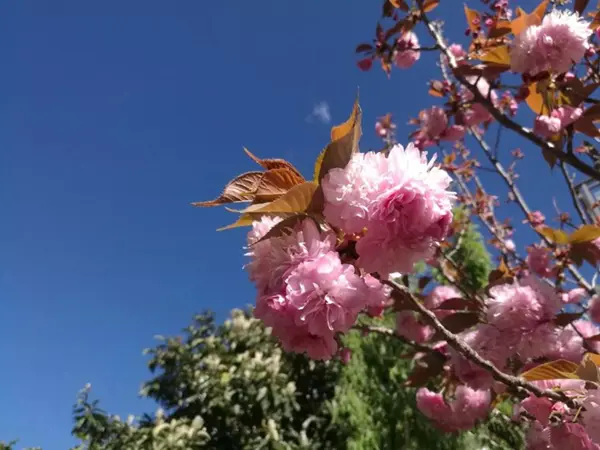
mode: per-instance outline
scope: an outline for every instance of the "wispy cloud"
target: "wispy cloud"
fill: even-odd
[[[331,121],[331,115],[329,105],[326,101],[322,101],[315,105],[312,112],[307,118],[307,122],[312,122],[313,119],[317,119],[319,121],[324,124],[329,124]]]

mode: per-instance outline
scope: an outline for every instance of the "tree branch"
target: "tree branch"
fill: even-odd
[[[494,105],[491,100],[482,94],[476,85],[467,81],[466,77],[455,71],[459,67],[454,57],[447,47],[443,37],[435,25],[431,22],[422,8],[423,0],[418,0],[421,11],[421,17],[429,33],[446,57],[449,65],[453,72],[454,77],[466,88],[471,92],[478,103],[482,104],[499,123],[533,143],[544,151],[550,153],[563,163],[567,163],[581,172],[595,179],[600,181],[600,172],[599,172],[579,159],[573,154],[565,153],[555,146],[536,135],[530,130],[525,128],[507,116]]]
[[[491,150],[486,142],[478,132],[470,127],[469,132],[476,140],[488,159],[494,166],[507,185],[513,195],[516,202],[524,214],[526,218],[530,217],[531,211],[522,194],[514,182],[512,177],[504,168],[500,161],[493,155]],[[587,290],[590,295],[594,294],[595,292],[593,288],[575,267],[572,264],[567,266],[568,270],[576,280],[579,285]],[[554,246],[553,242],[534,228],[534,230],[544,241],[548,245],[552,247]]]
[[[491,373],[494,379],[518,390],[525,390],[539,397],[546,397],[558,401],[565,401],[567,397],[563,394],[555,391],[541,389],[535,385],[520,378],[505,373],[501,371],[490,362],[484,359],[456,335],[448,330],[438,319],[433,312],[428,309],[405,287],[397,284],[392,281],[387,280],[383,282],[406,297],[411,303],[431,324],[438,332],[442,334],[447,342],[451,346],[467,359],[473,363]]]

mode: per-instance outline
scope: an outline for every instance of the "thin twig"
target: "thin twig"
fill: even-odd
[[[573,181],[566,168],[564,163],[561,162],[559,165],[564,178],[567,184],[574,206],[577,211],[580,218],[583,224],[587,224],[588,221],[582,207],[577,195]]]
[[[501,163],[493,154],[487,143],[477,131],[470,127],[469,131],[478,143],[490,162],[493,164],[497,171],[503,179],[511,192],[517,204],[523,212],[526,218],[529,218],[531,214],[531,210],[527,204],[521,192],[515,184],[512,176],[506,171]],[[587,290],[591,295],[593,292],[593,288],[581,274],[573,265],[568,265],[567,267],[569,271],[576,280],[579,285]],[[536,229],[534,229],[537,233],[544,241],[548,245],[552,247],[554,243]]]

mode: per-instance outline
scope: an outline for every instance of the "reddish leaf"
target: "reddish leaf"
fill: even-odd
[[[591,360],[596,366],[600,366],[600,355],[595,353],[586,353],[584,356],[584,360]]]
[[[590,28],[594,30],[598,28],[600,25],[600,10],[596,12],[590,25]]]
[[[498,21],[495,25],[489,32],[487,37],[490,39],[495,39],[500,38],[512,32],[511,24],[507,21]]]
[[[265,172],[258,186],[255,191],[254,203],[262,203],[272,201],[280,197],[295,185],[303,184],[304,179],[288,168],[279,168],[277,169],[272,169]]]
[[[580,313],[562,313],[557,315],[554,319],[554,324],[558,326],[562,326],[563,327],[568,325],[574,321],[580,319],[584,313],[582,312]]]
[[[238,202],[245,202],[250,201],[254,198],[254,194],[263,176],[263,172],[248,172],[238,176],[228,183],[220,196],[215,199],[210,201],[196,202],[192,203],[192,206],[199,207],[209,207]]]
[[[500,45],[491,48],[484,53],[478,58],[482,61],[490,63],[496,64],[507,67],[510,67],[510,55],[509,50],[507,45]]]
[[[536,83],[535,82],[529,85],[529,94],[525,100],[527,104],[535,114],[548,115],[551,108],[553,108],[553,97],[548,89],[548,80],[543,80]]]
[[[429,12],[436,8],[439,4],[441,0],[425,0],[422,5],[422,10],[425,12]]]
[[[571,245],[569,252],[569,258],[573,260],[577,265],[581,266],[583,263],[583,261],[587,261],[590,265],[595,266],[598,261],[598,250],[592,243],[588,242],[587,243],[575,244]]]
[[[516,19],[511,22],[511,27],[512,31],[515,36],[521,33],[525,29],[533,25],[540,25],[547,8],[549,0],[545,0],[541,2],[531,14],[526,14],[521,8],[517,8],[521,13]]]
[[[442,354],[436,351],[434,351],[427,354],[415,362],[415,366],[409,377],[404,384],[408,386],[417,387],[425,385],[432,378],[440,374],[443,370],[446,359]]]
[[[391,37],[397,33],[407,31],[407,27],[411,22],[408,18],[404,18],[406,19],[400,20],[394,24],[394,26],[387,30],[384,36],[384,38],[386,41]]]
[[[600,119],[600,104],[595,104],[585,110],[584,115],[584,116],[589,118],[595,121]]]
[[[468,7],[464,4],[464,10],[467,22],[468,28],[473,32],[478,32],[481,25],[481,20],[479,12]]]
[[[588,341],[596,342],[600,341],[600,334],[596,334],[596,335],[589,337],[584,340]]]
[[[276,237],[282,236],[291,233],[295,226],[300,223],[306,219],[313,220],[317,226],[320,230],[320,226],[317,220],[310,216],[306,214],[298,214],[286,218],[277,224],[272,228],[260,239],[253,244],[254,246],[260,242]]]
[[[561,379],[578,379],[578,377],[575,373],[579,366],[571,361],[562,360],[555,361],[540,365],[520,375],[520,377],[528,381],[539,381]]]
[[[589,2],[589,0],[575,0],[574,9],[574,11],[581,15],[587,6]]]
[[[357,62],[357,66],[363,71],[367,71],[371,69],[373,63],[373,59],[369,57],[370,58],[365,58]]]
[[[405,0],[389,0],[390,3],[396,8],[400,9],[405,12],[407,12],[409,11],[409,7],[406,3]]]
[[[261,214],[242,214],[236,222],[227,226],[217,229],[217,231],[222,231],[239,227],[247,226],[251,226],[254,220],[260,220]]]
[[[569,237],[564,231],[557,229],[553,229],[549,227],[540,227],[536,229],[537,232],[549,240],[550,242],[561,245],[565,245],[569,243]]]
[[[441,322],[444,326],[448,330],[453,333],[459,333],[479,323],[479,315],[474,312],[458,312],[444,318]],[[437,331],[434,336],[431,340],[434,341],[444,339],[444,335]]]
[[[417,309],[414,305],[409,295],[403,291],[395,289],[391,292],[391,296],[394,301],[394,310],[399,311],[408,310],[417,311]]]
[[[587,353],[584,357],[579,367],[576,372],[576,374],[579,378],[583,380],[590,381],[597,384],[600,382],[600,371],[598,366],[590,356],[593,354]]]
[[[304,179],[298,170],[289,162],[283,159],[269,158],[271,159],[262,159],[257,157],[244,147],[245,153],[255,162],[267,170],[274,169],[278,169],[283,168],[288,169],[295,173],[295,175],[303,180]]]
[[[435,309],[438,310],[473,310],[473,311],[477,309],[477,305],[473,301],[458,297],[456,298],[452,298],[445,301],[439,306]]]
[[[574,232],[569,236],[569,240],[571,244],[583,243],[592,241],[600,237],[600,227],[593,225],[584,225]]]
[[[373,50],[373,46],[371,44],[363,43],[364,44],[359,44],[356,48],[355,52],[358,53],[367,52]]]
[[[327,147],[321,152],[315,164],[314,175],[315,182],[320,182],[330,169],[337,168],[344,168],[351,158],[353,153],[357,153],[359,140],[362,132],[361,127],[362,110],[361,110],[357,96],[350,116],[347,121],[340,125],[333,127],[331,131],[331,141]]]
[[[591,118],[583,116],[573,124],[574,129],[588,136],[593,137],[600,137],[600,132],[596,126]]]
[[[551,169],[556,165],[557,160],[557,156],[554,152],[544,149],[542,149],[542,155],[544,159],[549,165]]]
[[[312,200],[313,195],[318,187],[315,183],[309,182],[303,182],[305,183],[294,186],[283,195],[270,203],[263,203],[250,206],[241,212],[246,213],[299,213],[307,211]]]
[[[424,276],[420,278],[419,279],[418,284],[419,290],[422,290],[428,285],[432,278],[428,276]]]

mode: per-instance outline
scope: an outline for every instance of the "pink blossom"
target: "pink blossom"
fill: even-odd
[[[413,311],[400,311],[396,313],[396,332],[397,334],[417,343],[423,343],[430,339],[434,332],[433,328],[419,322]]]
[[[566,421],[557,426],[550,427],[550,439],[554,449],[581,450],[594,450],[596,448],[582,425],[578,423],[570,423]]]
[[[434,288],[427,296],[424,301],[425,306],[429,309],[433,310],[437,317],[441,319],[454,312],[451,310],[435,310],[438,308],[447,300],[454,298],[458,298],[462,297],[461,293],[456,288],[452,286],[439,285]]]
[[[590,316],[592,321],[596,323],[600,323],[600,298],[598,295],[594,295],[590,301],[588,305],[588,312]]]
[[[528,255],[527,256],[526,261],[529,268],[532,272],[542,277],[551,277],[554,271],[550,266],[551,258],[551,252],[548,247],[532,246],[527,248]]]
[[[415,33],[411,32],[406,32],[396,41],[396,51],[394,57],[394,62],[399,68],[406,69],[411,67],[414,63],[420,59],[419,42]]]
[[[260,295],[275,293],[279,294],[284,280],[284,274],[292,267],[305,260],[311,259],[335,248],[335,236],[332,232],[321,233],[312,220],[306,220],[297,229],[295,233],[263,241],[253,245],[262,236],[276,223],[282,219],[262,217],[260,221],[254,221],[253,227],[248,236],[249,251],[246,255],[252,259],[246,266],[251,280],[255,283]]]
[[[501,102],[501,106],[502,104],[503,108],[507,109],[511,116],[517,115],[516,114],[518,110],[518,103],[510,91],[505,91],[502,95]]]
[[[583,402],[583,406],[585,409],[583,416],[584,426],[587,433],[593,442],[600,445],[600,390],[596,390],[588,391],[588,396]]]
[[[364,298],[367,308],[367,312],[370,316],[375,317],[381,316],[390,296],[391,290],[389,286],[383,284],[377,279],[369,274],[367,274],[363,277],[364,287]]]
[[[341,362],[345,365],[349,364],[350,360],[351,360],[352,352],[349,348],[346,347],[341,350],[340,357]]]
[[[488,323],[500,329],[532,329],[538,322],[551,319],[561,307],[560,299],[551,287],[531,275],[517,282],[495,286],[490,289],[490,297],[487,303],[488,308],[487,313]]]
[[[388,168],[388,161],[382,153],[369,152],[367,153],[355,153],[344,169],[336,168],[329,171],[322,181],[322,187],[325,199],[324,214],[330,224],[343,230],[348,233],[360,233],[368,224],[368,207],[376,198],[385,186],[384,176]]]
[[[516,250],[516,246],[514,241],[511,239],[506,239],[504,242],[504,244],[506,248],[506,250],[510,252],[514,252]]]
[[[290,306],[294,311],[297,326],[307,325],[309,333],[314,335],[323,336],[333,332],[343,332],[348,331],[355,321],[358,314],[364,306],[361,285],[362,281],[351,265],[342,264],[337,253],[332,251],[323,254],[314,259],[303,262],[293,269],[286,279],[286,296]]]
[[[476,327],[460,334],[461,339],[470,347],[476,351],[479,355],[488,360],[501,370],[506,366],[506,361],[509,356],[513,355],[521,338],[521,333],[510,331],[502,331],[493,326],[485,324]],[[482,368],[468,360],[455,350],[452,348],[449,348],[451,365],[458,379],[464,383],[475,389],[484,389],[490,387],[494,381],[489,371]]]
[[[464,60],[467,56],[466,52],[460,44],[454,43],[449,46],[448,49],[450,52],[454,57],[457,62]]]
[[[386,136],[388,132],[386,128],[383,126],[381,122],[377,121],[375,125],[375,130],[378,136],[380,137],[384,137]]]
[[[378,174],[380,182],[378,195],[368,205],[367,210],[368,222],[366,235],[359,240],[356,247],[359,257],[358,264],[368,272],[377,272],[384,278],[392,272],[410,273],[415,263],[431,256],[434,250],[434,245],[446,237],[452,220],[452,203],[456,194],[447,190],[451,181],[447,173],[434,165],[434,159],[427,161],[427,156],[411,144],[405,149],[398,144],[391,149],[388,157],[381,155],[386,164],[380,165],[386,169]]]
[[[553,404],[548,398],[542,397],[538,397],[532,394],[528,397],[520,402],[517,409],[519,413],[525,412],[532,416],[544,426],[548,426],[550,413],[552,412]]]
[[[534,125],[534,132],[542,137],[548,138],[561,132],[564,128],[578,120],[584,112],[581,108],[575,108],[565,105],[553,110],[549,116],[545,115],[540,115],[536,117]]]
[[[348,331],[354,323],[359,312],[374,298],[380,299],[384,291],[368,285],[356,272],[352,265],[342,263],[337,252],[333,250],[336,236],[331,232],[321,232],[313,221],[307,219],[295,227],[292,233],[272,238],[254,245],[250,254],[253,260],[248,267],[258,289],[258,297],[254,314],[272,329],[273,335],[279,338],[286,351],[305,352],[313,359],[330,359],[337,351],[336,333]],[[255,240],[268,226],[262,222],[254,225],[250,241]]]
[[[586,289],[582,288],[575,288],[567,292],[562,294],[562,300],[564,303],[571,304],[578,303],[586,297],[587,293]]]
[[[490,121],[493,118],[491,114],[484,105],[475,101],[475,95],[470,91],[464,88],[463,93],[463,100],[468,103],[468,107],[462,110],[459,114],[456,122],[468,126],[476,126],[482,123]],[[498,106],[498,97],[496,92],[492,90],[488,81],[484,78],[476,76],[466,76],[466,81],[471,84],[476,86],[480,94],[491,101],[494,106]]]
[[[434,106],[426,110],[422,110],[419,114],[419,120],[420,129],[412,135],[416,146],[423,148],[433,145],[440,140],[453,141],[459,140],[463,138],[465,133],[464,127],[456,125],[449,126],[447,114],[442,107]]]
[[[458,289],[453,286],[439,285],[432,289],[432,290],[426,297],[424,303],[427,308],[431,309],[435,309],[439,307],[447,300],[454,298],[459,298],[463,296]]]
[[[564,327],[558,334],[555,340],[551,342],[550,348],[546,352],[545,356],[550,360],[561,359],[565,359],[576,363],[580,362],[583,355],[583,341],[576,331],[571,328],[573,327]]]
[[[523,219],[523,223],[528,223],[529,221],[533,227],[537,227],[544,224],[545,220],[545,217],[541,211],[535,211],[531,213],[530,213],[528,218],[524,220]]]
[[[560,118],[558,117],[542,115],[538,115],[535,120],[533,129],[535,134],[547,138],[559,133],[562,129],[562,124]]]
[[[417,392],[416,400],[418,409],[427,417],[432,420],[437,427],[443,431],[448,432],[471,429],[480,420],[488,416],[491,399],[489,390],[475,390],[463,385],[459,385],[456,389],[454,399],[446,402],[441,394],[432,392],[426,388],[420,388]]]
[[[527,433],[526,438],[527,446],[527,450],[554,450],[554,448],[550,442],[550,427],[543,427],[539,422],[535,421],[531,425]]]
[[[545,322],[536,326],[531,331],[522,331],[516,350],[522,361],[526,361],[529,359],[539,358],[554,350],[555,342],[557,338],[559,331],[553,324],[552,322]]]
[[[561,73],[567,72],[573,64],[581,60],[589,46],[588,39],[592,33],[588,22],[584,20],[576,13],[555,9],[543,18],[541,25],[531,25],[515,37],[511,49],[511,67],[514,72],[524,73],[535,75],[546,70]]]
[[[576,328],[579,333],[584,338],[590,338],[599,334],[600,334],[600,328],[592,323],[590,320],[580,319],[572,322],[572,326]],[[595,353],[600,353],[600,341],[589,341],[588,339],[587,344]]]

